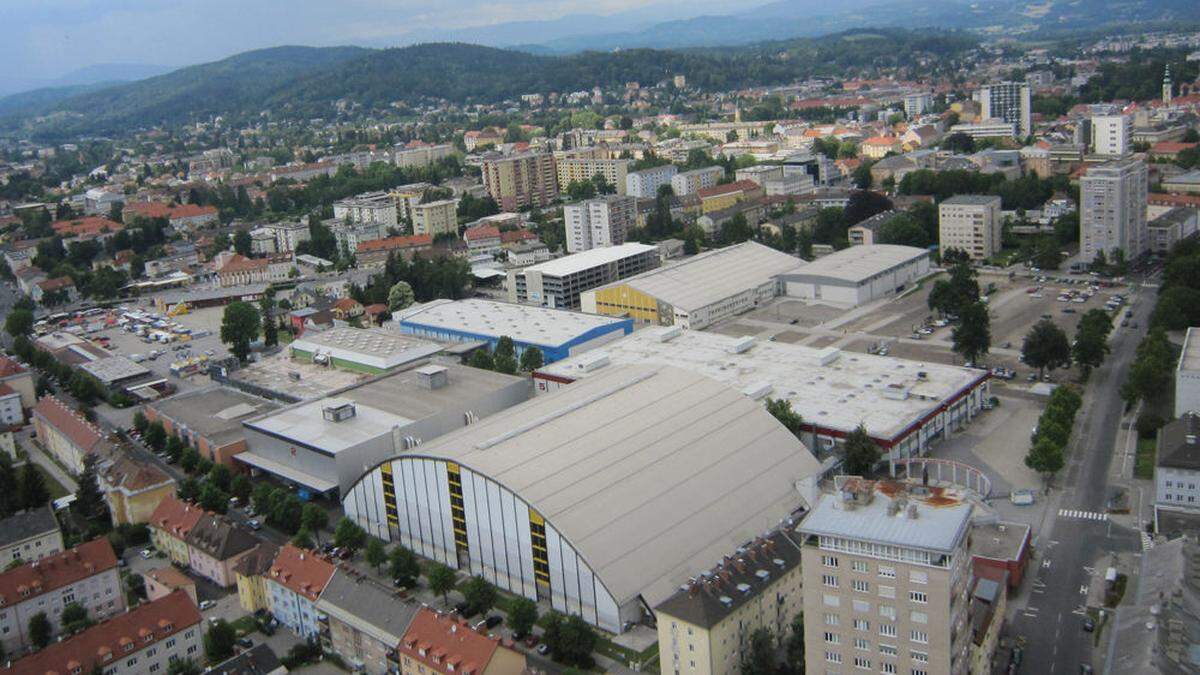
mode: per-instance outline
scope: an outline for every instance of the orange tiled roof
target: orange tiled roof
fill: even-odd
[[[299,548],[289,543],[280,549],[267,575],[269,579],[311,600],[316,600],[335,571],[334,565],[310,551]]]
[[[179,539],[185,538],[205,514],[203,509],[178,499],[175,495],[168,495],[162,499],[148,520],[148,525],[159,529]]]
[[[117,558],[107,538],[99,537],[75,547],[14,568],[0,574],[0,608],[15,606],[25,600],[72,584],[117,566]]]
[[[464,232],[463,237],[467,241],[483,239],[496,238],[500,238],[500,231],[498,227],[490,225],[480,225],[468,229]]]
[[[412,235],[410,236],[395,236],[374,240],[359,242],[356,251],[360,253],[375,251],[387,251],[397,249],[432,246],[433,235]]]
[[[106,232],[116,232],[123,229],[123,225],[104,217],[96,216],[86,216],[86,217],[56,221],[51,224],[54,231],[65,238],[76,237],[94,237]]]
[[[16,361],[6,356],[0,355],[0,376],[5,378],[28,372],[28,369]]]
[[[42,418],[45,422],[64,435],[85,452],[90,452],[97,448],[104,440],[104,435],[98,428],[86,420],[81,414],[53,395],[48,395],[41,398],[34,408],[34,414]]]
[[[708,188],[701,188],[695,192],[700,199],[738,192],[754,191],[760,189],[759,185],[749,180],[739,180],[731,183],[713,186]]]
[[[476,675],[484,671],[499,646],[498,639],[488,637],[472,630],[467,622],[455,616],[438,614],[423,606],[413,619],[403,637],[399,648],[401,652],[437,672],[461,675]]]

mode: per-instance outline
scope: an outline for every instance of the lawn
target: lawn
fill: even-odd
[[[1156,459],[1156,439],[1139,439],[1137,443],[1134,472],[1135,478],[1148,479],[1153,479]]]

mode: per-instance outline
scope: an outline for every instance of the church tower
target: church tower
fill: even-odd
[[[1163,103],[1169,105],[1172,101],[1172,83],[1169,66],[1167,64],[1165,71],[1162,87],[1162,97]]]

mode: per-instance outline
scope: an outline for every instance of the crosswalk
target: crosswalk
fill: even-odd
[[[1151,536],[1145,531],[1141,531],[1141,543],[1142,551],[1147,551],[1154,547],[1154,542]]]
[[[1066,518],[1087,520],[1106,521],[1108,518],[1108,514],[1088,511],[1065,509],[1061,509],[1058,513],[1059,517]]]

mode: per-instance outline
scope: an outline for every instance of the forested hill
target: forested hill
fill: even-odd
[[[266,110],[275,115],[300,119],[333,116],[335,101],[346,100],[371,108],[383,108],[394,102],[416,103],[442,100],[457,103],[504,101],[531,92],[568,92],[634,81],[651,84],[682,73],[690,85],[714,91],[787,82],[813,75],[844,73],[844,68],[914,64],[924,55],[951,56],[976,46],[975,37],[946,31],[860,30],[818,38],[792,40],[735,48],[672,51],[641,49],[604,53],[593,52],[567,56],[546,56],[459,43],[439,43],[381,50],[289,47],[256,51],[137,82],[94,91],[53,102],[45,108],[0,120],[10,132],[17,129],[41,137],[93,134],[118,134],[142,127],[207,119],[214,115],[247,116]],[[45,115],[32,127],[32,114]]]

